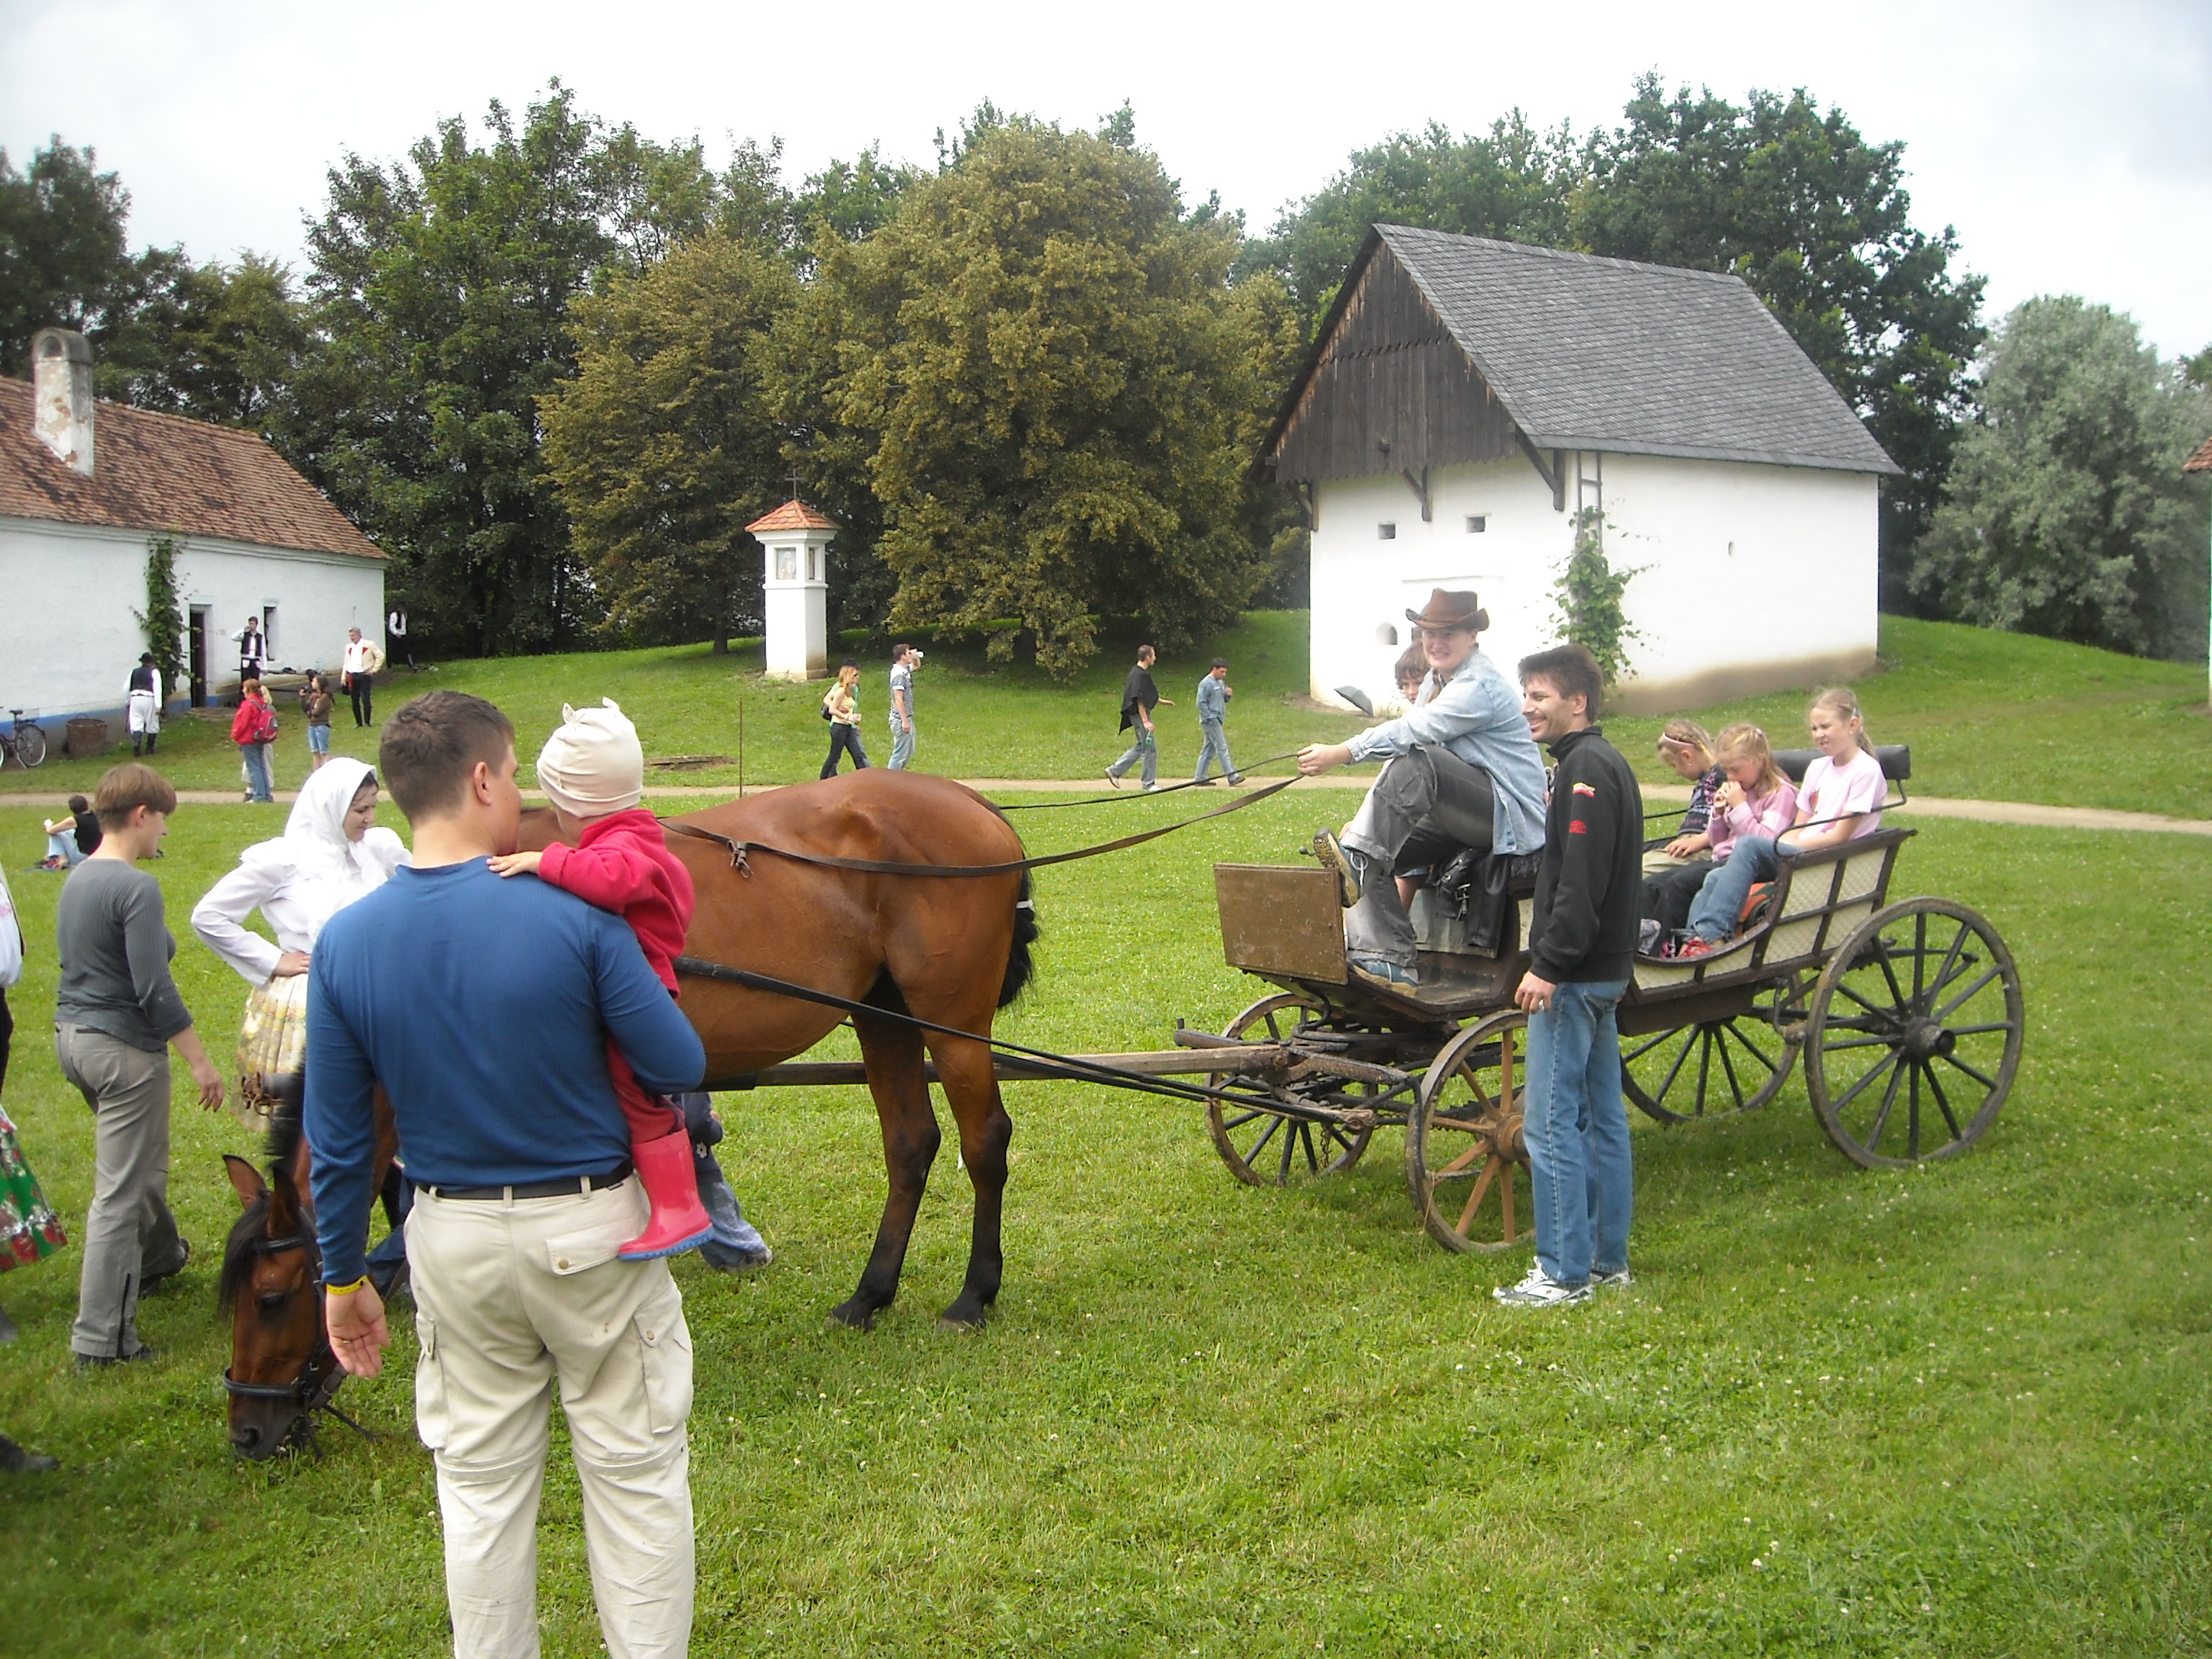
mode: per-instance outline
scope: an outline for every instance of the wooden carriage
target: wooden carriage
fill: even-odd
[[[1887,827],[1850,842],[1784,860],[1763,920],[1712,955],[1683,961],[1640,955],[1620,1013],[1626,1097],[1670,1126],[1760,1108],[1774,1099],[1802,1053],[1814,1114],[1836,1147],[1864,1167],[1903,1165],[1955,1154],[1983,1134],[2001,1108],[2016,1071],[2024,1028],[2020,976],[1997,931],[1974,910],[1939,897],[1889,898],[1898,855],[1915,831]],[[1206,1110],[1214,1145],[1234,1175],[1252,1184],[1282,1184],[1347,1170],[1363,1156],[1376,1127],[1402,1125],[1409,1191],[1430,1234],[1452,1249],[1502,1249],[1526,1236],[1516,1206],[1516,1166],[1523,1164],[1518,1075],[1527,1018],[1510,1000],[1528,963],[1528,893],[1514,893],[1504,935],[1488,953],[1468,949],[1463,923],[1423,890],[1413,909],[1421,947],[1419,989],[1383,988],[1348,971],[1335,874],[1320,866],[1216,866],[1217,895],[1227,963],[1283,988],[1249,1006],[1221,1034],[1178,1030],[1179,1046],[1220,1049],[1218,1076],[1237,1090]],[[1882,756],[1893,780],[1909,775],[1909,755]]]

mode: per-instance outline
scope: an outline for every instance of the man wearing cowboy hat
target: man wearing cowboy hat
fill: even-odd
[[[1430,669],[1425,699],[1403,716],[1363,731],[1347,744],[1309,745],[1298,756],[1300,773],[1316,776],[1352,762],[1389,757],[1361,807],[1340,835],[1324,830],[1315,836],[1315,851],[1340,873],[1346,919],[1347,957],[1353,973],[1374,983],[1405,989],[1418,985],[1416,938],[1393,878],[1399,871],[1425,868],[1464,846],[1516,855],[1536,851],[1543,843],[1545,769],[1522,711],[1522,696],[1476,645],[1489,620],[1475,593],[1437,589],[1422,611],[1405,612],[1419,637]]]

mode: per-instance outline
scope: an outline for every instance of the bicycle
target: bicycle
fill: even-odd
[[[36,768],[47,756],[47,740],[43,730],[37,722],[38,711],[13,708],[9,711],[12,720],[12,731],[0,728],[0,763],[11,756],[25,769]]]

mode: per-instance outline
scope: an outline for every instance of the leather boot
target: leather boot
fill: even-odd
[[[618,1255],[623,1260],[641,1260],[673,1255],[697,1247],[712,1236],[712,1221],[699,1199],[691,1144],[688,1133],[681,1129],[655,1140],[633,1144],[633,1159],[653,1212],[646,1232],[620,1246]]]

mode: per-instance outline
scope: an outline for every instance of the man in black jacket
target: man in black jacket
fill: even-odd
[[[1141,763],[1141,784],[1146,793],[1157,792],[1157,738],[1152,711],[1156,707],[1174,705],[1158,696],[1151,671],[1157,654],[1150,643],[1139,646],[1135,665],[1127,676],[1119,729],[1136,731],[1131,747],[1104,771],[1109,782],[1115,788],[1131,766]]]
[[[1520,1285],[1497,1288],[1495,1298],[1510,1306],[1561,1307],[1586,1300],[1594,1286],[1628,1284],[1627,1243],[1632,1210],[1632,1155],[1622,1097],[1616,1010],[1631,977],[1639,919],[1644,817],[1640,790],[1628,765],[1594,723],[1602,694],[1602,675],[1587,649],[1571,645],[1537,653],[1519,663],[1525,712],[1533,737],[1550,749],[1555,759],[1530,936],[1531,965],[1515,997],[1529,1016],[1525,1052],[1524,1134],[1530,1163],[1537,1262]]]

